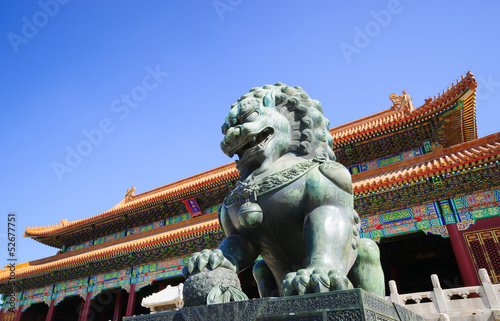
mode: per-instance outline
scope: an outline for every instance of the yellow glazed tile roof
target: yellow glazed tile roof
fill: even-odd
[[[122,201],[111,209],[102,213],[83,219],[72,221],[63,220],[57,225],[34,227],[26,227],[25,236],[36,237],[46,237],[59,234],[61,232],[77,229],[77,228],[113,218],[118,216],[122,213],[132,209],[136,210],[162,202],[177,199],[181,199],[199,191],[213,187],[217,185],[237,178],[239,174],[235,167],[234,162],[190,177],[134,196],[128,201]]]
[[[470,95],[475,92],[477,85],[472,73],[468,72],[465,77],[455,83],[449,88],[437,97],[427,99],[423,105],[416,109],[411,106],[405,106],[399,109],[394,106],[389,109],[380,112],[336,127],[330,130],[334,140],[334,147],[349,143],[354,142],[370,137],[386,134],[395,129],[405,128],[415,124],[431,116],[438,111],[443,111],[450,105],[460,98],[469,103],[464,109],[464,117],[463,121],[467,137],[465,137],[465,141],[477,138],[475,118],[475,95]],[[467,97],[463,97],[464,93],[468,91]]]
[[[54,256],[52,260],[46,260],[45,263],[37,264],[35,261],[23,266],[19,266],[16,270],[16,278],[34,277],[39,274],[84,265],[89,263],[123,255],[160,246],[165,246],[182,240],[190,236],[209,230],[214,230],[221,229],[217,218],[212,216],[212,218],[208,220],[188,225],[181,228],[175,228],[153,235],[138,239],[128,240],[124,239],[123,243],[119,243],[102,248],[97,248],[93,250],[90,247],[88,250],[58,259],[58,255]],[[0,272],[0,283],[5,282],[9,279],[10,271],[5,269]]]
[[[500,133],[496,133],[473,141],[463,143],[449,148],[436,150],[428,154],[416,157],[412,159],[353,175],[353,187],[355,194],[360,194],[367,193],[368,190],[379,190],[384,187],[401,185],[402,182],[415,181],[425,178],[449,173],[473,166],[481,166],[490,162],[500,159]]]

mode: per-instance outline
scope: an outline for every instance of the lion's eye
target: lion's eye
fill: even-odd
[[[255,121],[259,117],[259,113],[255,110],[253,111],[247,115],[244,119],[245,122],[251,122]]]

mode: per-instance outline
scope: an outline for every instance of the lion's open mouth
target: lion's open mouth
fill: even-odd
[[[256,151],[263,149],[274,133],[274,129],[268,127],[263,130],[257,135],[251,137],[249,142],[239,149],[236,152],[240,160],[247,154],[251,154]]]

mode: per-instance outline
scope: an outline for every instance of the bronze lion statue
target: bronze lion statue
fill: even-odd
[[[278,82],[277,84],[253,88],[232,105],[222,127],[223,139],[221,143],[222,151],[230,157],[237,154],[236,166],[241,175],[240,180],[226,197],[219,213],[220,223],[227,237],[216,250],[204,250],[193,255],[188,261],[184,270],[186,277],[205,269],[225,268],[236,273],[253,265],[253,271],[261,297],[274,296],[284,296],[349,289],[359,287],[383,298],[385,292],[384,277],[380,263],[378,246],[371,240],[359,238],[360,219],[353,207],[353,193],[350,173],[345,167],[338,163],[332,150],[333,139],[329,131],[330,122],[323,116],[321,104],[311,98],[299,87],[290,87]],[[254,264],[259,255],[264,259]]]

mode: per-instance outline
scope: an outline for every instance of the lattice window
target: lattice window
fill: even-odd
[[[464,237],[468,246],[469,251],[473,259],[476,269],[485,268],[488,272],[493,283],[500,283],[500,246],[499,241],[500,233],[500,229],[493,229],[491,230],[487,230],[475,232],[465,233]]]

